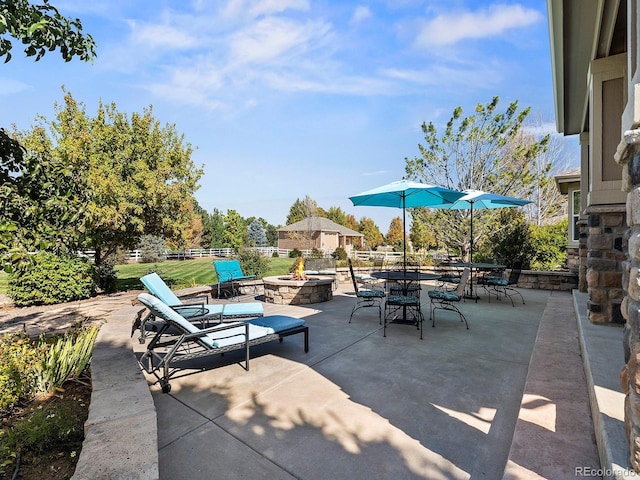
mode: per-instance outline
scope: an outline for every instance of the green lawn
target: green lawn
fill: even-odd
[[[151,271],[157,271],[172,288],[176,289],[202,285],[210,285],[218,282],[213,265],[212,257],[192,260],[176,261],[169,261],[153,264],[129,264],[116,266],[117,276],[117,291],[123,291],[143,288],[138,279]],[[266,275],[281,275],[287,273],[294,260],[290,258],[269,258],[270,268]],[[8,276],[5,272],[0,272],[0,294],[6,294],[7,290]]]

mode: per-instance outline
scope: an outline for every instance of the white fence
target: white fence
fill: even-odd
[[[169,251],[165,252],[167,259],[176,260],[211,257],[223,258],[236,256],[236,251],[232,248],[199,248],[176,251]],[[367,261],[376,258],[384,258],[386,262],[393,262],[402,258],[402,252],[355,251],[350,254],[351,258]],[[253,247],[250,249],[258,251],[265,257],[273,257],[275,252],[280,257],[288,257],[292,249],[282,249],[275,247]],[[141,262],[141,250],[131,250],[128,255],[129,261],[134,263]],[[94,251],[84,251],[81,255],[93,258]],[[302,256],[311,256],[312,250],[301,250]],[[329,257],[334,251],[324,251],[324,256]]]

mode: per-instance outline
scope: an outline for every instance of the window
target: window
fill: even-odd
[[[572,191],[571,202],[571,230],[570,237],[572,241],[577,242],[579,239],[579,228],[578,223],[580,215],[580,190]]]

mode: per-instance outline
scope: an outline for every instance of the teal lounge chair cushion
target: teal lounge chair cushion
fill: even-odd
[[[153,272],[142,277],[140,279],[144,286],[156,297],[162,301],[167,305],[171,306],[182,305],[181,301],[171,290],[157,273]]]
[[[153,312],[156,316],[170,320],[181,326],[186,331],[190,333],[197,333],[201,330],[185,319],[179,314],[156,297],[146,293],[142,293],[138,295],[138,299]],[[219,332],[213,332],[200,337],[203,343],[212,348],[217,348],[244,343],[246,328],[244,323],[240,322],[236,322],[239,327],[224,330]],[[249,327],[249,340],[251,340],[275,333],[273,328],[250,324]],[[228,326],[233,324],[224,324]]]
[[[232,317],[261,317],[264,313],[262,304],[257,302],[252,302],[250,303],[233,303],[225,304],[222,313],[223,317],[229,318]]]
[[[286,330],[304,325],[305,320],[283,315],[272,315],[248,320],[247,322],[254,325],[271,328],[276,333]]]

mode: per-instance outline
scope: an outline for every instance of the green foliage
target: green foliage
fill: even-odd
[[[302,257],[302,253],[299,249],[295,248],[291,250],[290,249],[288,256],[290,257],[288,258],[293,258]]]
[[[249,224],[248,229],[249,245],[254,246],[263,247],[267,245],[267,238],[265,229],[263,225],[260,221],[256,219]]]
[[[7,442],[12,448],[21,451],[29,451],[39,454],[50,452],[56,452],[71,447],[80,447],[84,438],[83,423],[77,423],[70,406],[66,406],[62,408],[49,408],[35,409],[28,418],[16,424],[13,428]]]
[[[279,253],[276,251],[275,250],[272,254],[272,258],[277,258],[279,257]]]
[[[398,216],[392,219],[385,239],[387,244],[393,246],[396,251],[403,251],[403,238],[404,234],[403,223],[402,218]]]
[[[535,254],[534,247],[531,242],[531,229],[529,225],[525,220],[524,215],[519,209],[508,208],[499,210],[498,224],[504,227],[494,230],[494,234],[490,236],[488,241],[484,245],[484,250],[489,256],[503,260],[509,269],[512,265],[514,260],[518,259],[522,260],[523,268],[526,269],[530,268],[531,260]]]
[[[0,25],[0,58],[5,57],[5,63],[11,60],[12,42],[10,38],[20,41],[25,47],[24,53],[27,57],[36,56],[35,61],[40,60],[47,51],[59,50],[62,57],[67,62],[77,57],[84,61],[92,60],[95,56],[95,43],[91,35],[82,33],[82,25],[80,20],[63,17],[56,8],[45,0],[41,5],[32,5],[26,0],[12,0],[2,2],[2,11]]]
[[[154,235],[145,235],[141,237],[139,246],[141,257],[141,263],[154,263],[166,260],[165,249],[165,241],[162,237]]]
[[[264,277],[269,267],[269,259],[263,256],[257,251],[245,248],[240,250],[238,257],[242,270],[245,275],[255,275],[259,278]]]
[[[44,355],[44,350],[34,342],[23,332],[12,334],[5,334],[0,337],[0,411],[5,411],[21,400],[29,398],[33,395],[36,373],[35,366]]]
[[[55,342],[51,345],[47,353],[40,361],[36,369],[36,380],[35,387],[36,391],[41,393],[50,392],[61,386],[69,379],[77,379],[86,367],[91,357],[94,343],[98,332],[98,327],[94,327],[71,330],[62,337],[57,338]],[[41,337],[40,342],[44,341]]]
[[[63,336],[57,337],[52,341],[43,336],[35,340],[31,339],[23,332],[3,335],[0,339],[0,410],[5,411],[21,401],[31,400],[37,394],[49,393],[60,387],[69,379],[77,379],[86,367],[90,359],[99,327],[73,328]]]
[[[112,293],[116,291],[117,287],[117,273],[115,269],[115,264],[111,256],[104,261],[104,262],[99,265],[95,266],[95,280],[97,288],[101,291],[107,293]]]
[[[13,255],[9,257],[5,256],[5,263],[18,268],[29,262],[25,258],[27,252],[46,250],[55,253],[64,253],[78,250],[82,245],[86,210],[87,198],[84,180],[78,171],[64,159],[53,155],[52,146],[45,130],[35,126],[29,134],[23,135],[14,134],[15,138],[20,140],[24,150],[22,154],[7,163],[3,157],[3,164],[0,168],[0,211],[6,225],[4,229],[8,234],[0,249]]]
[[[27,253],[53,246],[54,251],[69,245],[63,235],[56,232],[52,235],[63,242],[57,243],[51,237],[51,226],[66,225],[76,208],[76,203],[66,204],[64,197],[72,194],[73,187],[64,181],[58,181],[56,185],[46,181],[41,184],[30,177],[25,177],[26,162],[32,158],[26,155],[26,150],[14,136],[10,136],[5,129],[0,127],[0,217],[2,221],[0,227],[0,268],[10,273],[15,267],[22,268],[27,262]],[[3,1],[0,17],[0,58],[5,56],[5,63],[11,60],[12,38],[21,42],[25,47],[26,56],[36,56],[35,61],[39,61],[46,52],[58,50],[65,61],[77,57],[85,61],[95,58],[95,43],[90,35],[83,35],[80,19],[71,20],[60,15],[57,9],[46,1],[40,5],[32,5],[26,0]],[[46,203],[40,205],[33,198],[38,191]],[[50,194],[52,190],[61,192],[63,202]],[[17,217],[27,218],[29,222],[24,226]],[[60,217],[55,211],[61,207],[65,210]],[[48,215],[39,214],[46,208]],[[47,169],[48,165],[43,165],[41,170]],[[47,180],[52,178],[39,174]],[[26,205],[21,204],[24,198]]]
[[[316,259],[324,258],[324,255],[321,251],[314,247],[311,251],[309,255],[309,258],[318,258]]]
[[[346,251],[341,247],[337,247],[334,251],[331,256],[335,259],[338,260],[346,260],[348,256]]]
[[[237,211],[232,209],[227,211],[224,221],[225,228],[223,234],[224,242],[224,246],[233,248],[238,251],[249,243],[249,236],[245,220],[241,217]]]
[[[162,126],[154,117],[151,106],[138,113],[128,115],[118,111],[115,103],[98,105],[97,113],[93,116],[87,115],[84,105],[65,91],[64,104],[56,106],[56,120],[39,119],[43,129],[52,133],[52,157],[63,159],[65,164],[81,178],[89,200],[84,218],[85,238],[83,247],[96,250],[96,265],[119,248],[134,249],[140,237],[145,234],[160,235],[178,245],[186,244],[194,215],[193,198],[202,170],[195,167],[191,159],[192,148],[178,133],[173,125]]]
[[[340,225],[347,226],[347,217],[345,212],[339,207],[330,207],[327,212],[327,217],[331,220]]]
[[[527,198],[548,171],[548,165],[538,165],[549,144],[549,136],[537,139],[524,132],[523,125],[530,111],[529,107],[518,111],[518,101],[511,102],[504,111],[498,111],[499,97],[495,96],[488,104],[478,104],[473,114],[463,118],[462,107],[455,108],[441,135],[433,123],[423,123],[424,143],[419,145],[420,155],[412,159],[406,158],[405,170],[409,178],[459,191],[473,189],[522,198]],[[438,241],[443,243],[448,250],[459,249],[467,258],[471,242],[468,228],[470,213],[469,209],[448,211],[435,211],[431,217],[419,219],[427,224],[430,230],[438,233]],[[479,244],[493,232],[494,224],[490,221],[474,221],[474,244]],[[495,217],[493,212],[482,212],[482,216]]]
[[[307,194],[303,200],[297,199],[291,207],[286,220],[286,225],[289,225],[305,219],[309,217],[321,216],[318,207],[317,202],[309,196]]]
[[[535,270],[560,270],[566,267],[567,255],[566,249],[568,225],[568,218],[554,225],[534,226],[531,227],[531,241],[534,252],[530,267]]]
[[[8,286],[8,294],[13,300],[16,306],[23,306],[60,303],[89,298],[95,292],[94,275],[93,265],[86,259],[70,256],[59,256],[48,253],[39,253],[32,256],[29,266],[11,274]]]
[[[372,249],[384,243],[384,238],[382,234],[377,226],[373,220],[367,217],[362,217],[359,224],[357,231],[365,236],[364,238],[367,248]]]

